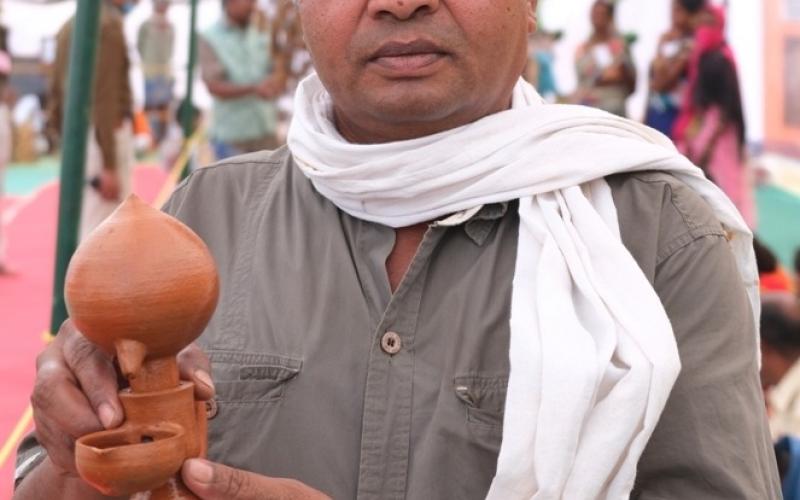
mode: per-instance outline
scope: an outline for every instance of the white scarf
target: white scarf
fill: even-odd
[[[636,123],[585,107],[543,104],[535,89],[521,80],[514,89],[512,108],[456,129],[408,141],[365,145],[346,142],[332,123],[332,101],[316,75],[309,76],[298,88],[288,143],[296,163],[319,192],[351,216],[393,227],[407,226],[487,204],[519,199],[520,228],[512,297],[510,328],[510,371],[501,448],[496,473],[487,498],[494,500],[627,499],[634,484],[637,462],[656,425],[681,367],[671,324],[653,288],[621,241],[615,206],[605,177],[614,173],[648,170],[667,171],[691,187],[708,202],[725,228],[733,234],[732,245],[757,318],[757,274],[752,252],[752,235],[731,202],[661,134]]]

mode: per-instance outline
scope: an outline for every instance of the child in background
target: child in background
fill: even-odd
[[[793,293],[795,289],[795,285],[790,274],[781,266],[776,255],[755,236],[753,242],[760,283],[760,288],[762,293],[777,292],[788,292]]]

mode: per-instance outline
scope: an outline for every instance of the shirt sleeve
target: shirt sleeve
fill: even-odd
[[[781,499],[781,494],[774,453],[769,435],[757,364],[757,339],[751,310],[733,255],[725,238],[715,233],[695,238],[687,234],[684,240],[674,242],[668,255],[661,256],[656,268],[655,286],[673,326],[682,362],[682,370],[655,431],[639,463],[637,483],[630,498],[640,500],[693,499]]]
[[[39,465],[46,457],[47,453],[39,443],[34,432],[30,432],[21,442],[17,449],[14,476],[14,489],[16,489],[29,473]]]

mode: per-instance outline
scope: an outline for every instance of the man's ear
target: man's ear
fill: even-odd
[[[537,12],[538,0],[525,0],[527,4],[528,33],[532,34],[536,32],[538,24],[537,16]]]

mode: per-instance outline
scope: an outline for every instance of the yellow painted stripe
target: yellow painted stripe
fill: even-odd
[[[55,339],[55,337],[52,333],[48,331],[44,331],[42,334],[42,340],[45,344],[49,344],[51,342]]]
[[[170,170],[168,176],[156,198],[152,205],[156,208],[160,209],[167,200],[178,183],[184,166],[203,135],[203,130],[200,127],[189,139],[184,145],[179,156]]]
[[[23,435],[30,425],[32,421],[33,413],[31,406],[29,404],[25,411],[0,450],[0,469],[4,466],[7,460],[14,450],[21,439]]]

